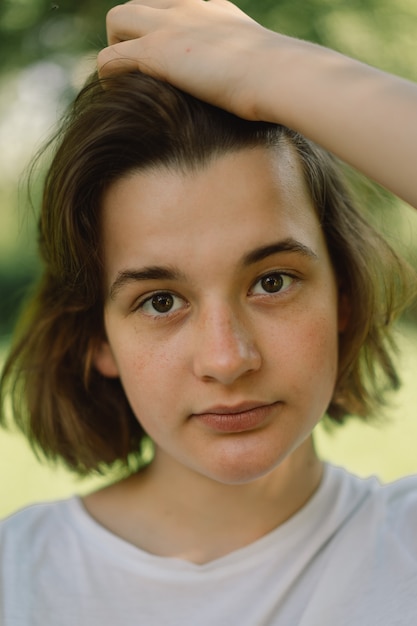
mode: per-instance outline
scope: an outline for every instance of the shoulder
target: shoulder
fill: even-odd
[[[417,586],[417,477],[405,478],[390,484],[383,485],[375,478],[361,479],[339,468],[330,467],[327,472],[326,488],[328,505],[322,518],[322,528],[327,529],[324,539],[318,547],[316,563],[320,568],[308,606],[309,624],[354,624],[360,626],[371,624],[389,625],[394,624],[416,624],[417,608],[416,590]],[[333,526],[328,525],[333,518]]]
[[[74,515],[79,504],[77,498],[70,499],[32,505],[21,510],[0,521],[0,552],[2,560],[17,553],[29,552],[33,554],[42,550],[44,545],[60,538],[61,543],[67,538],[71,528],[69,521]]]
[[[338,488],[346,515],[340,529],[340,536],[361,541],[365,552],[374,548],[385,551],[390,545],[393,550],[409,555],[407,559],[413,561],[417,572],[417,476],[410,476],[384,485],[375,477],[363,479],[348,473],[339,468],[332,468],[334,483]]]
[[[326,464],[326,472],[330,478],[327,481],[327,488],[350,497],[355,493],[361,501],[374,504],[379,503],[383,508],[388,517],[391,519],[390,513],[395,509],[399,513],[417,515],[417,474],[404,477],[389,483],[383,483],[377,476],[372,476],[363,478],[356,475],[341,467]]]
[[[397,531],[401,533],[410,525],[415,529],[417,528],[417,476],[412,476],[402,478],[391,483],[384,484],[376,483],[370,493],[370,501],[378,504],[383,515],[386,525],[393,531]],[[412,539],[417,539],[414,535]]]
[[[13,528],[18,528],[22,529],[28,526],[37,525],[40,521],[43,524],[52,520],[56,521],[63,517],[70,511],[77,499],[75,496],[64,500],[59,500],[48,502],[43,502],[29,505],[11,514],[0,520],[0,534],[9,532]]]
[[[417,476],[411,476],[382,486],[382,490],[387,528],[396,536],[401,544],[410,548],[415,556],[417,564]]]
[[[59,516],[72,500],[72,498],[67,500],[62,500],[32,504],[25,507],[14,512],[0,520],[0,530],[1,536],[5,533],[10,532],[10,529],[20,527],[18,528],[23,528],[28,525],[37,524],[39,520],[43,521]]]

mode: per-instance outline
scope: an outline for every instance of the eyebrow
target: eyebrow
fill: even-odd
[[[249,266],[275,254],[286,252],[295,253],[316,260],[318,259],[317,254],[309,247],[291,237],[257,248],[245,255],[243,259],[243,266]]]
[[[114,300],[121,289],[128,284],[135,282],[155,280],[180,281],[186,281],[186,275],[174,266],[146,266],[139,269],[129,269],[120,271],[111,286],[109,292],[109,298]],[[256,248],[245,255],[242,260],[242,266],[247,267],[257,263],[273,255],[285,252],[298,254],[314,260],[318,259],[317,254],[309,247],[290,237],[280,241]]]
[[[120,271],[111,286],[109,292],[109,297],[114,300],[118,292],[126,285],[133,282],[156,280],[164,280],[173,281],[184,280],[186,279],[185,275],[175,267],[155,266],[146,266],[140,269],[131,269]]]

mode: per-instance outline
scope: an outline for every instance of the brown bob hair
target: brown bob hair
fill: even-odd
[[[6,422],[4,407],[6,396],[11,398],[13,419],[26,435],[36,451],[53,460],[61,459],[73,470],[81,474],[103,469],[117,461],[131,468],[139,458],[145,433],[131,409],[119,380],[104,377],[92,366],[92,353],[104,336],[103,314],[102,265],[100,250],[100,207],[103,196],[111,183],[130,171],[162,166],[188,171],[193,168],[200,168],[218,155],[255,146],[279,150],[282,144],[291,144],[296,151],[325,236],[337,277],[350,311],[347,327],[340,337],[339,371],[335,391],[327,412],[329,418],[340,423],[349,415],[368,417],[382,405],[384,391],[397,387],[399,383],[390,355],[390,326],[405,300],[406,268],[388,245],[367,222],[352,200],[335,159],[323,150],[288,128],[267,123],[247,121],[195,99],[165,83],[140,73],[133,73],[102,80],[90,79],[73,104],[56,137],[57,147],[45,181],[42,207],[39,222],[39,246],[43,264],[43,274],[34,294],[24,310],[12,349],[4,367],[1,384],[3,410],[2,423]]]

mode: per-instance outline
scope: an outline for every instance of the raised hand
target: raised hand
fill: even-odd
[[[110,10],[107,21],[109,46],[98,55],[98,69],[101,76],[138,69],[167,81],[201,99],[228,110],[243,118],[281,123],[295,129],[323,146],[415,206],[417,206],[417,189],[415,181],[415,164],[417,160],[417,85],[385,73],[325,48],[276,33],[262,27],[227,0],[134,0]]]
[[[136,0],[114,7],[107,15],[108,47],[101,51],[98,58],[98,68],[101,76],[138,69],[167,81],[202,99],[234,112],[242,117],[253,119],[257,116],[256,94],[259,93],[258,82],[261,78],[255,66],[259,67],[260,55],[266,52],[271,43],[278,45],[280,36],[259,25],[231,3],[224,0]]]

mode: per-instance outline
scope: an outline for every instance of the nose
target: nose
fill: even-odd
[[[200,379],[207,381],[216,381],[229,386],[242,376],[250,372],[257,371],[261,365],[261,355],[256,345],[250,329],[227,307],[220,308],[222,309],[203,316],[197,327],[194,346],[194,373]]]

